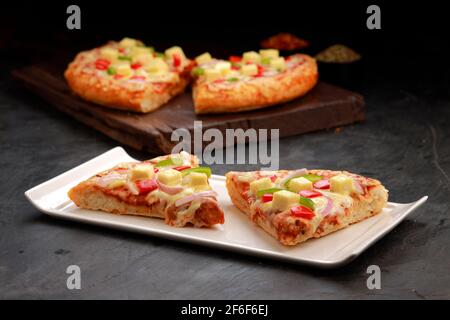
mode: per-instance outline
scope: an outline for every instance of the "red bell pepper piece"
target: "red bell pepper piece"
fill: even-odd
[[[319,189],[330,189],[330,183],[328,179],[324,179],[320,180],[314,183],[314,188]]]
[[[179,67],[181,64],[181,58],[178,54],[174,54],[173,57],[173,64],[175,67]]]
[[[313,198],[318,197],[324,195],[321,192],[313,190],[303,190],[299,192],[302,197],[309,198]]]
[[[137,180],[136,183],[137,188],[138,187],[140,195],[141,194],[146,194],[158,188],[158,185],[156,181],[152,179],[146,179],[142,180]]]
[[[314,212],[310,209],[306,207],[299,205],[301,206],[292,207],[291,209],[291,213],[293,216],[302,218],[310,220],[311,219],[315,216]]]
[[[191,166],[180,166],[173,168],[178,171],[181,171],[191,168]]]
[[[159,169],[158,168],[154,168],[154,173],[158,173],[159,171]]]
[[[237,63],[241,61],[242,59],[242,57],[238,56],[230,56],[229,59],[230,62],[233,62]]]
[[[108,68],[110,64],[111,63],[107,60],[103,59],[97,59],[95,63],[96,69],[100,70],[104,70],[108,69]]]
[[[263,203],[269,202],[273,200],[273,194],[264,194],[262,197],[262,202],[265,202]]]
[[[136,69],[138,69],[142,67],[142,64],[138,63],[132,63],[130,67],[135,70]]]
[[[262,76],[265,69],[263,69],[265,68],[259,65],[257,65],[258,70],[258,74],[257,72],[256,77],[260,77]]]
[[[271,177],[270,175],[270,180],[274,183],[276,181],[277,177],[276,175],[272,175]]]

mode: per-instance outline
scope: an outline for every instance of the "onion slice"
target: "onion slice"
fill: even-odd
[[[156,181],[160,190],[170,195],[174,195],[184,190],[182,186],[169,186],[160,182],[157,179]]]
[[[307,172],[308,172],[306,168],[301,168],[303,169],[296,170],[291,173],[282,180],[279,184],[280,187],[283,188],[284,188],[285,183],[292,178],[303,175],[307,174]]]
[[[327,205],[325,207],[320,213],[323,217],[329,215],[333,207],[333,200],[330,198],[326,197],[327,201]]]
[[[355,191],[359,194],[364,194],[364,190],[362,186],[357,180],[353,180],[354,184]]]
[[[218,194],[214,191],[210,190],[211,191],[205,191],[197,193],[192,194],[180,199],[179,199],[175,202],[175,206],[178,207],[191,202],[198,199],[209,197],[216,197],[217,195]]]

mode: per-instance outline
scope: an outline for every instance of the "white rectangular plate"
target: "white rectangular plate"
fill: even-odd
[[[164,224],[163,220],[151,218],[117,215],[80,209],[69,200],[67,193],[70,188],[100,171],[110,168],[121,162],[136,161],[127,154],[124,149],[117,147],[87,162],[25,192],[26,197],[39,210],[52,216],[141,233],[166,238],[226,249],[254,255],[267,257],[324,268],[330,268],[343,265],[351,261],[397,225],[409,214],[427,200],[427,195],[415,202],[406,204],[389,203],[382,213],[322,238],[311,240],[293,247],[285,247],[250,221],[246,216],[233,206],[227,194],[224,176],[213,175],[210,180],[211,187],[218,193],[219,202],[225,213],[225,224],[208,229],[188,227],[182,228],[175,228]]]

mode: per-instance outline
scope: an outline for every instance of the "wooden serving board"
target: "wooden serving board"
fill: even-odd
[[[341,126],[364,120],[364,100],[362,95],[324,83],[319,82],[315,88],[305,96],[284,104],[260,110],[231,114],[209,115],[196,115],[193,110],[193,103],[190,90],[180,95],[158,110],[148,114],[139,114],[109,109],[83,100],[72,93],[63,77],[63,70],[43,65],[33,65],[13,71],[13,76],[23,82],[30,89],[45,99],[58,109],[72,116],[83,123],[94,128],[121,143],[140,150],[146,150],[152,153],[169,153],[174,145],[179,142],[171,142],[171,135],[173,130],[179,128],[185,128],[193,134],[195,120],[201,120],[203,131],[210,128],[217,128],[225,135],[225,129],[241,128],[245,130],[249,128],[260,129],[279,129],[280,137],[284,137],[309,132]]]

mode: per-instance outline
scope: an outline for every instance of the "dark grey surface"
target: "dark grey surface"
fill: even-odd
[[[38,212],[23,196],[24,191],[116,146],[115,142],[59,113],[6,76],[0,82],[0,265],[0,298],[75,298],[228,299],[232,298],[251,299],[265,298],[278,299],[314,298],[319,299],[342,298],[346,299],[409,298],[415,299],[450,298],[450,223],[449,219],[450,195],[449,98],[445,82],[415,84],[393,78],[362,87],[368,106],[366,123],[343,128],[341,132],[328,131],[283,139],[280,144],[281,168],[311,167],[340,168],[379,178],[390,191],[390,201],[411,203],[424,195],[430,195],[428,202],[351,264],[336,270],[316,270],[299,266],[145,236],[53,219]],[[70,291],[66,287],[66,267],[73,264],[80,265],[82,272],[82,289]],[[367,267],[373,264],[380,265],[382,290],[367,290]],[[231,169],[245,170],[256,166],[217,166],[213,168],[215,173],[222,174]],[[151,156],[128,150],[136,157],[142,159]]]

